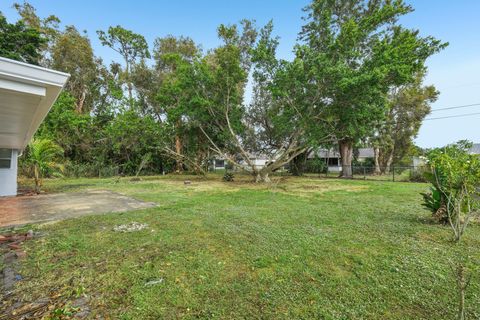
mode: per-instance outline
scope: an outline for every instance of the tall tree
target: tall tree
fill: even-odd
[[[60,33],[59,25],[60,19],[54,15],[50,15],[44,18],[39,17],[35,8],[28,2],[24,1],[22,4],[18,3],[14,3],[13,7],[16,9],[22,20],[25,25],[38,31],[45,40],[40,48],[41,56],[40,64],[46,67],[50,67],[50,56],[52,49],[57,37]]]
[[[413,140],[417,135],[423,120],[431,111],[430,104],[436,101],[439,93],[434,86],[423,86],[423,81],[425,74],[424,70],[418,74],[413,82],[397,88],[394,88],[389,95],[389,107],[386,116],[386,120],[381,123],[374,138],[375,170],[377,174],[384,173],[388,173],[392,164],[402,159],[413,146]]]
[[[0,56],[24,62],[39,65],[41,58],[41,49],[46,41],[41,35],[39,31],[33,28],[26,26],[22,20],[18,21],[14,24],[9,23],[0,11]]]
[[[160,104],[156,107],[162,109],[173,129],[175,137],[175,149],[173,153],[176,159],[176,172],[183,172],[183,163],[185,158],[183,154],[184,150],[184,142],[182,136],[187,133],[187,128],[184,123],[189,97],[192,91],[184,87],[185,83],[182,84],[181,81],[188,81],[188,76],[183,73],[193,72],[192,66],[200,56],[201,49],[195,44],[193,40],[187,37],[175,37],[170,35],[164,38],[156,38],[155,43],[154,55],[155,63],[155,75],[161,85],[160,89],[157,93],[156,100]],[[200,166],[196,165],[197,169]]]
[[[163,38],[157,38],[154,42],[154,46],[153,57],[155,61],[155,68],[159,73],[160,75],[168,73],[175,70],[176,66],[176,59],[172,59],[175,57],[179,57],[184,61],[193,61],[201,52],[200,47],[196,45],[194,41],[190,38],[181,36],[177,37],[169,35]]]
[[[387,95],[391,87],[399,86],[412,81],[416,73],[423,69],[426,59],[446,46],[432,37],[419,37],[419,31],[406,29],[398,24],[398,18],[414,10],[402,1],[378,0],[361,1],[357,0],[314,0],[307,8],[307,22],[299,36],[304,43],[299,49],[311,76],[310,82],[316,83],[318,93],[329,106],[329,116],[335,124],[334,132],[338,143],[342,161],[342,177],[352,177],[351,165],[354,145],[360,140],[370,136],[375,127],[374,124],[384,120],[387,108]]]
[[[67,90],[76,98],[76,109],[77,113],[88,112],[93,108],[93,98],[98,71],[90,41],[86,35],[81,35],[74,26],[67,26],[64,32],[59,35],[52,49],[52,67],[55,69],[68,72],[71,76],[66,86]]]
[[[117,25],[116,27],[109,27],[107,32],[99,30],[97,33],[102,45],[109,47],[121,55],[124,59],[125,67],[123,74],[123,80],[126,82],[128,91],[130,105],[133,106],[133,85],[131,79],[131,70],[138,59],[150,58],[150,54],[148,50],[148,45],[144,37],[141,35]]]

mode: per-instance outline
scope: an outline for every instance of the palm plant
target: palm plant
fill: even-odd
[[[28,148],[25,161],[34,177],[35,183],[35,192],[40,193],[43,183],[43,179],[45,176],[63,171],[63,165],[57,161],[63,156],[63,149],[51,140],[47,139],[33,139],[29,145]]]

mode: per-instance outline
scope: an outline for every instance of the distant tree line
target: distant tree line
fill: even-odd
[[[29,3],[13,4],[20,16],[19,22],[10,23],[0,13],[0,55],[70,73],[71,77],[65,89],[37,133],[37,137],[51,139],[61,146],[68,166],[93,168],[116,167],[124,174],[135,174],[140,166],[153,173],[187,171],[204,174],[210,159],[221,157],[237,168],[248,171],[256,181],[268,181],[271,173],[315,148],[335,145],[341,154],[344,177],[352,177],[351,166],[355,147],[366,144],[374,146],[376,164],[379,175],[397,159],[401,159],[413,146],[412,142],[438,93],[433,86],[423,86],[427,59],[448,45],[432,37],[420,36],[419,31],[408,29],[397,23],[400,17],[414,10],[402,1],[373,0],[365,1],[344,0],[340,1],[314,0],[306,9],[305,24],[299,32],[299,40],[293,49],[294,57],[291,61],[279,59],[276,52],[280,39],[275,36],[272,21],[259,29],[251,19],[217,27],[219,46],[205,51],[189,37],[168,36],[156,39],[151,49],[143,36],[118,25],[96,32],[101,43],[119,54],[120,60],[106,65],[94,52],[88,35],[72,26],[60,27],[60,20],[57,16],[40,17]],[[273,161],[258,169],[250,159],[255,154],[267,155]],[[252,101],[245,101],[249,81],[252,85]]]

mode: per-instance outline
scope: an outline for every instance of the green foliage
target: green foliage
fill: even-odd
[[[144,167],[153,166],[158,166],[157,170],[161,169],[162,154],[164,142],[163,132],[161,131],[157,122],[150,116],[142,116],[133,110],[127,110],[116,115],[114,120],[105,128],[103,140],[97,146],[99,150],[103,151],[100,155],[103,159],[104,164],[110,162],[121,167],[120,172],[124,174],[135,174],[142,161],[146,154],[151,154],[157,161],[151,161]]]
[[[13,6],[21,18],[21,21],[27,26],[39,32],[44,40],[40,48],[41,56],[41,66],[48,66],[50,62],[51,49],[60,31],[59,30],[60,19],[54,15],[50,15],[44,18],[39,17],[36,10],[31,4],[24,0],[23,3],[14,3]]]
[[[162,151],[165,141],[163,127],[151,116],[143,116],[134,110],[126,110],[114,115],[105,114],[95,117],[88,113],[76,113],[76,99],[67,92],[63,92],[60,96],[37,132],[36,137],[51,139],[61,146],[68,161],[66,167],[66,175],[73,176],[108,176],[119,173],[126,174],[135,174],[145,154],[151,153],[153,159],[144,165],[145,171],[150,172],[160,173],[164,170],[166,165]]]
[[[325,172],[327,168],[327,163],[326,165],[325,159],[320,159],[316,154],[314,158],[307,161],[306,173],[307,172],[312,173],[323,173]]]
[[[422,205],[432,212],[434,214],[438,212],[438,210],[444,206],[444,199],[441,192],[436,188],[432,186],[430,188],[430,192],[428,193],[420,193],[423,197],[424,202]]]
[[[131,73],[133,67],[138,59],[143,59],[150,58],[150,54],[148,50],[148,45],[144,37],[141,35],[118,25],[114,27],[110,26],[107,32],[99,30],[97,33],[102,45],[109,47],[118,53],[123,57],[125,64],[125,70],[120,74],[121,80],[127,84],[129,96],[129,103],[132,108],[134,103],[132,90],[133,92]]]
[[[107,46],[122,55],[127,63],[133,63],[139,58],[150,58],[147,42],[143,36],[126,29],[118,25],[114,27],[110,26],[107,32],[99,30],[97,33],[102,44]]]
[[[382,124],[390,107],[388,95],[393,88],[405,87],[404,93],[397,101],[410,106],[419,102],[414,98],[424,92],[411,85],[415,76],[423,72],[425,59],[445,46],[431,37],[420,37],[418,31],[403,29],[397,20],[412,9],[401,1],[341,1],[315,0],[307,9],[306,23],[300,35],[300,42],[294,49],[295,57],[291,62],[276,58],[279,39],[274,34],[272,21],[259,30],[250,19],[232,25],[222,24],[217,29],[220,45],[205,52],[190,37],[169,35],[155,40],[152,65],[147,42],[143,36],[118,25],[97,32],[100,42],[120,54],[123,63],[116,61],[107,66],[95,56],[88,37],[73,26],[60,27],[56,16],[39,17],[34,7],[26,2],[15,5],[25,32],[35,32],[48,43],[38,44],[39,59],[46,66],[70,72],[71,77],[65,89],[37,134],[39,138],[52,139],[63,148],[72,175],[105,171],[134,175],[146,154],[153,155],[142,172],[160,173],[176,165],[175,171],[187,170],[203,174],[213,153],[220,155],[237,168],[245,168],[245,162],[255,179],[268,181],[268,175],[297,157],[308,149],[344,139],[351,148],[360,140],[366,141]],[[271,159],[261,171],[250,163],[251,154],[263,154]],[[253,100],[248,106],[244,100],[250,75],[253,80]],[[14,38],[24,36],[15,28],[7,33]]]
[[[63,172],[63,176],[72,178],[93,177],[111,177],[119,175],[120,171],[118,165],[112,165],[105,162],[101,162],[97,161],[93,162],[72,162],[70,161],[65,163],[65,167]]]
[[[466,229],[471,218],[480,212],[480,157],[474,154],[470,154],[471,143],[467,141],[461,141],[457,143],[449,145],[445,147],[432,150],[427,154],[428,164],[431,170],[426,176],[432,184],[435,191],[432,196],[426,198],[426,205],[432,207],[432,203],[437,203],[438,194],[441,194],[441,200],[438,200],[444,205],[448,221],[452,228],[455,240],[459,241]]]
[[[226,182],[233,182],[234,180],[234,174],[232,172],[226,171],[223,176],[222,180]]]
[[[86,35],[82,35],[72,26],[67,26],[64,32],[58,35],[51,51],[52,66],[54,69],[66,72],[70,74],[70,78],[66,85],[66,90],[76,98],[75,108],[78,113],[84,113],[92,110],[98,94],[98,83],[97,76],[99,72],[94,56],[90,41]]]
[[[38,194],[40,192],[44,177],[51,176],[63,171],[63,166],[59,161],[63,155],[63,149],[51,140],[47,139],[34,139],[29,144],[23,159],[24,164],[27,165],[35,180],[35,190]]]
[[[8,23],[5,16],[0,11],[0,56],[28,63],[33,64],[39,64],[41,57],[40,51],[42,47],[46,42],[46,39],[42,37],[41,33],[36,29],[26,26],[22,20],[18,21],[14,24]]]
[[[386,110],[385,121],[379,122],[374,136],[371,140],[374,145],[378,146],[380,167],[387,168],[392,163],[399,165],[403,162],[407,165],[411,165],[411,155],[415,152],[413,143],[413,139],[417,136],[419,130],[424,119],[430,112],[430,104],[436,101],[439,93],[434,86],[423,86],[423,80],[427,71],[423,70],[418,73],[413,81],[402,86],[393,88],[390,93],[388,99],[388,109]]]
[[[372,136],[377,124],[383,122],[388,109],[387,95],[392,87],[403,85],[412,81],[417,73],[424,69],[425,59],[447,46],[432,37],[420,37],[418,31],[404,28],[398,23],[399,18],[414,10],[402,1],[344,1],[314,0],[306,9],[308,14],[300,36],[303,43],[296,47],[296,57],[301,59],[308,78],[304,83],[311,83],[312,95],[318,97],[318,105],[324,104],[328,108],[318,108],[319,113],[312,118],[323,119],[330,124],[332,138],[338,141],[342,152],[342,160],[347,167],[351,165],[351,157],[353,145],[363,139]],[[342,175],[349,177],[348,170],[343,170]]]
[[[92,147],[92,142],[95,132],[92,128],[93,124],[93,119],[89,113],[81,114],[76,112],[76,99],[68,92],[62,92],[40,127],[35,137],[51,139],[57,144],[61,146],[64,151],[65,156],[69,159],[74,159],[77,161],[88,161]]]
[[[409,170],[409,174],[408,181],[413,182],[428,182],[426,178],[425,177],[425,173],[423,168],[411,168],[413,169]]]

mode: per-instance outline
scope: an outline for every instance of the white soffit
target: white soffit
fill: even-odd
[[[0,57],[0,148],[24,149],[31,139],[50,109],[60,93],[69,76],[68,74]]]

